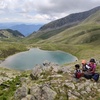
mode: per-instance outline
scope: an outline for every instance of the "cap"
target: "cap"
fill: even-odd
[[[90,59],[90,62],[94,62],[95,64],[95,59]]]
[[[86,64],[86,60],[82,60],[81,64],[82,62],[82,64]]]

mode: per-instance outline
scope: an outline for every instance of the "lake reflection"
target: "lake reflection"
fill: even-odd
[[[1,66],[7,67],[20,70],[32,69],[36,64],[41,64],[45,61],[47,60],[48,61],[56,63],[61,65],[67,63],[76,61],[77,59],[76,57],[68,53],[67,53],[60,51],[49,51],[41,50],[37,48],[32,48],[34,49],[30,49],[29,51],[19,53],[9,57],[2,63],[1,63],[0,67]]]

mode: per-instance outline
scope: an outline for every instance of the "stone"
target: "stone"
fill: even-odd
[[[86,89],[86,90],[89,94],[91,92],[91,88],[87,86]]]
[[[80,83],[82,84],[78,83],[77,82],[77,86],[76,84],[78,90],[80,90],[84,89],[85,85],[84,87],[84,84]]]
[[[31,72],[30,77],[34,80],[38,79],[40,76],[42,72],[42,69],[40,65],[35,66],[32,70],[32,74]]]
[[[65,80],[65,84],[68,88],[75,89],[75,85],[71,82],[66,82]]]
[[[85,91],[81,91],[82,96],[83,95],[87,94],[87,92]]]
[[[43,89],[43,97],[44,99],[42,100],[54,100],[57,94],[56,92],[46,86],[45,86],[41,89]]]
[[[51,89],[47,86],[33,86],[30,90],[30,94],[34,96],[37,100],[54,100],[55,96],[56,98],[57,93]]]
[[[20,99],[23,100],[37,100],[34,96],[30,95],[25,96],[27,97]]]
[[[26,97],[26,96],[28,92],[27,87],[22,87],[18,88],[15,92],[14,96],[14,100],[19,100],[25,97]]]

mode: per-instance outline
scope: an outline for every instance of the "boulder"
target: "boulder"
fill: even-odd
[[[15,92],[14,96],[14,100],[20,100],[25,97],[27,96],[28,91],[27,87],[23,87],[25,86],[18,88]]]
[[[27,95],[27,96],[21,99],[22,100],[37,100],[34,96],[30,95]]]
[[[30,90],[30,94],[34,96],[36,99],[37,100],[54,100],[57,94],[56,92],[51,89],[47,86],[33,86]]]
[[[63,84],[69,88],[74,89],[75,89],[75,85],[71,82],[67,80],[65,80],[65,84]]]
[[[42,67],[39,65],[35,66],[32,70],[32,74],[31,72],[30,77],[34,80],[38,79],[40,76],[42,72]]]

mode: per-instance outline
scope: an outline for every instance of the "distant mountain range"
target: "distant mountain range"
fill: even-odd
[[[94,8],[88,11],[77,13],[71,14],[65,17],[51,22],[42,26],[40,25],[34,25],[16,24],[5,24],[7,25],[0,24],[0,28],[3,28],[5,25],[5,29],[6,28],[10,27],[11,29],[5,30],[1,30],[0,37],[6,38],[15,37],[23,37],[25,36],[21,34],[22,32],[22,30],[27,37],[23,40],[23,41],[31,43],[35,43],[37,42],[41,44],[42,43],[56,43],[73,44],[78,44],[91,43],[100,44],[100,6],[95,8]],[[35,26],[36,26],[36,30],[38,26],[39,31],[32,31],[33,33],[31,34],[29,35],[24,32],[29,32],[31,33],[31,29],[35,29]],[[19,31],[12,31],[14,30],[18,30]],[[7,34],[9,33],[10,35]],[[13,30],[11,30],[12,28]]]
[[[36,31],[43,25],[28,24],[30,25],[24,24],[19,23],[21,24],[18,23],[0,23],[0,29],[9,29],[16,30],[23,34],[24,36],[28,36],[29,35],[35,31]]]

